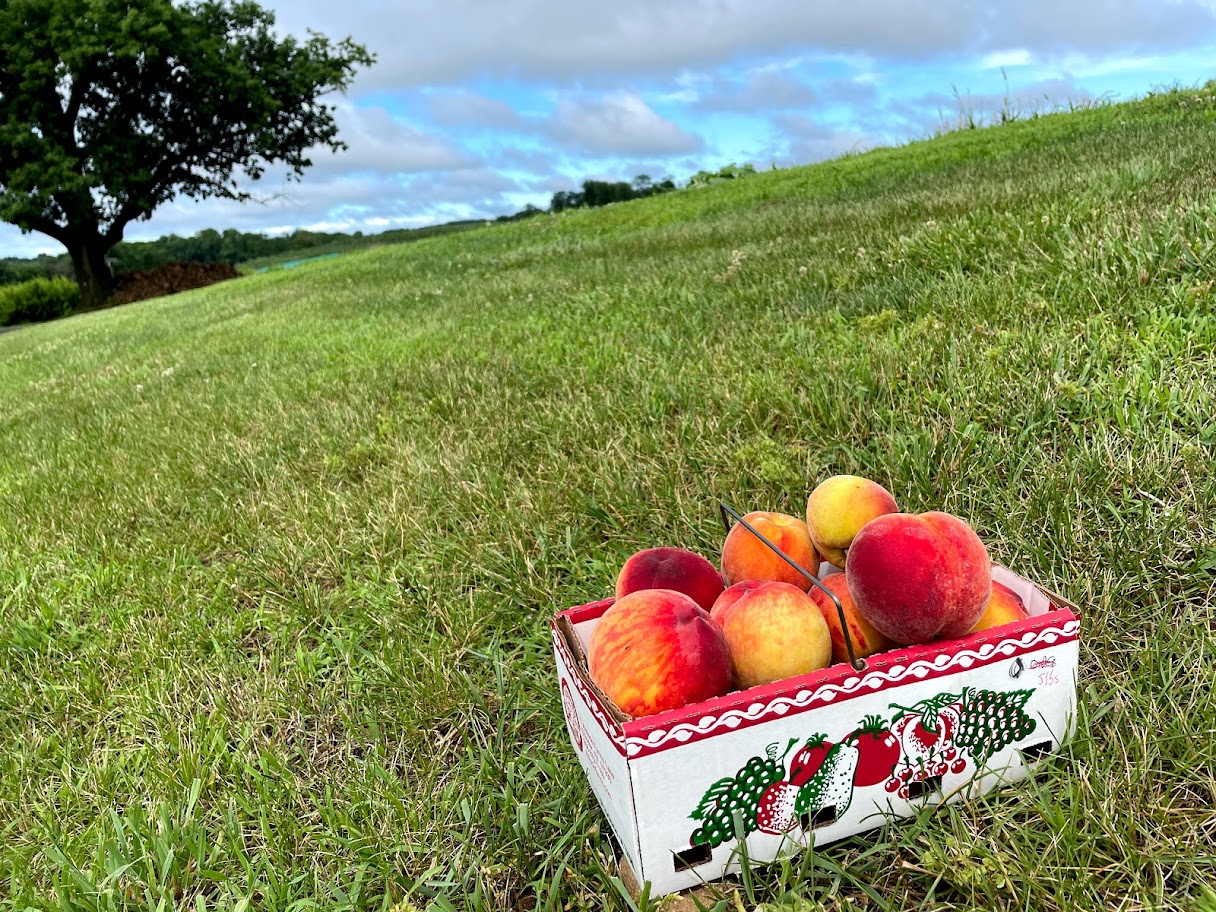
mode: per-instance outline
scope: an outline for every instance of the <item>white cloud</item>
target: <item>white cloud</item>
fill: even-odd
[[[980,69],[996,69],[1021,67],[1029,65],[1034,60],[1031,52],[1025,49],[1017,49],[992,52],[982,56],[978,64]]]
[[[560,99],[552,116],[544,125],[545,132],[557,144],[591,155],[671,155],[694,151],[701,147],[701,140],[653,111],[638,93],[625,91],[598,98]]]
[[[1162,68],[1166,63],[1161,57],[1153,55],[1122,55],[1111,57],[1096,57],[1092,55],[1073,53],[1052,59],[1048,64],[1049,68],[1076,78],[1090,78]]]
[[[781,69],[764,68],[753,72],[739,82],[721,77],[714,81],[713,85],[701,94],[692,107],[696,110],[708,112],[726,111],[747,113],[805,108],[814,105],[818,99],[815,92],[799,78]]]
[[[773,126],[779,139],[779,147],[773,150],[769,157],[782,166],[807,164],[839,156],[845,153],[862,151],[874,145],[873,139],[854,130],[837,128],[802,114],[782,114],[773,119]]]
[[[1022,0],[1014,5],[987,0],[851,0],[847,3],[808,3],[803,0],[672,0],[658,5],[645,0],[618,0],[611,4],[570,3],[565,0],[417,0],[406,9],[387,0],[349,0],[341,5],[324,0],[271,0],[283,27],[301,35],[310,27],[332,36],[351,35],[377,51],[381,62],[359,78],[362,87],[456,84],[475,77],[570,80],[598,86],[623,75],[643,76],[716,66],[751,55],[842,55],[897,60],[996,53],[1015,48],[1033,53],[1181,47],[1216,33],[1216,14],[1209,0],[1174,0],[1165,6],[1140,0]]]
[[[418,172],[470,166],[473,156],[454,147],[441,137],[427,133],[397,120],[384,107],[359,107],[344,100],[336,105],[335,119],[339,130],[338,137],[350,147],[347,151],[335,153],[322,150],[312,153],[313,170],[319,173],[371,171],[385,173]]]
[[[470,91],[445,91],[428,96],[427,103],[432,117],[441,123],[452,126],[470,126],[509,129],[519,128],[523,122],[521,115],[505,102]]]

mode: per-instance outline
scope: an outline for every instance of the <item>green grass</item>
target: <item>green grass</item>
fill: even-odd
[[[1084,606],[1080,732],[1030,783],[763,870],[726,889],[731,909],[1211,909],[1216,881],[1216,638],[1213,581],[1216,576],[1216,86],[1073,114],[1055,115],[632,203],[390,247],[8,333],[0,345],[0,909],[597,909],[616,902],[603,821],[563,731],[546,625],[553,610],[605,596],[621,561],[636,548],[671,542],[715,555],[722,538],[715,501],[800,513],[808,489],[830,472],[857,472],[881,480],[908,510],[947,509],[971,519],[997,558]]]
[[[348,254],[391,244],[396,245],[436,237],[459,233],[483,225],[483,221],[458,221],[428,227],[409,229],[396,229],[377,234],[362,236],[338,236],[328,242],[244,261],[238,264],[237,269],[243,274],[250,274],[262,269],[273,269],[289,262],[339,254]]]

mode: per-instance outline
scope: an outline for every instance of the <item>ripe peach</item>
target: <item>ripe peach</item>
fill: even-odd
[[[710,616],[721,626],[730,610],[744,594],[765,584],[766,580],[746,580],[728,587],[718,598],[714,603],[710,611]]]
[[[668,589],[645,589],[622,597],[602,615],[591,636],[588,657],[590,676],[622,711],[636,718],[726,694],[732,681],[730,655],[722,629],[688,595]]]
[[[626,561],[618,575],[615,594],[618,599],[633,592],[648,589],[670,589],[688,595],[707,612],[724,590],[722,577],[710,561],[698,554],[674,547],[660,547],[637,552]]]
[[[821,581],[841,602],[856,658],[862,658],[891,649],[894,644],[870,624],[859,612],[847,587],[846,573],[833,573],[823,577]],[[816,587],[812,587],[808,592],[822,612],[830,632],[832,643],[832,663],[848,662],[849,658],[838,610],[830,598]]]
[[[804,591],[812,584],[790,566],[741,524],[736,524],[729,532],[723,547],[722,567],[728,586],[747,580],[764,580],[784,582],[796,586]],[[747,514],[744,519],[792,559],[811,573],[818,572],[819,560],[805,523],[798,518],[781,513],[756,511]]]
[[[1029,616],[1020,597],[1015,592],[999,582],[993,581],[991,598],[981,616],[970,632],[976,632],[1020,620],[1025,620]]]
[[[808,498],[807,511],[807,526],[814,545],[823,558],[841,570],[846,566],[846,550],[862,527],[871,520],[881,515],[897,512],[898,508],[893,497],[885,488],[873,481],[855,475],[838,475],[827,479],[814,489]]]
[[[804,591],[788,583],[765,581],[756,587],[742,593],[725,614],[723,630],[730,651],[735,686],[748,688],[824,668],[831,664],[831,636],[818,606]]]
[[[846,569],[847,586],[859,611],[874,627],[896,643],[910,645],[935,639],[964,636],[975,624],[991,597],[991,564],[986,549],[974,531],[963,520],[942,512],[930,512],[917,515],[900,513],[882,515],[863,526],[850,547]]]

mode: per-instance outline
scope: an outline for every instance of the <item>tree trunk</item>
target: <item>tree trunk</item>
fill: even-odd
[[[115,288],[115,279],[106,259],[107,249],[100,238],[75,241],[67,245],[73,265],[76,279],[80,290],[80,305],[76,312],[96,310],[107,306]]]

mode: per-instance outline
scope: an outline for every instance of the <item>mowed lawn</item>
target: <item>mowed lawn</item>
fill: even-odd
[[[853,471],[882,481],[908,510],[946,509],[972,521],[995,558],[1084,606],[1078,737],[1029,782],[976,802],[944,808],[726,884],[720,909],[1216,909],[1216,639],[1216,84],[1209,89],[1027,121],[625,204],[389,247],[0,336],[0,909],[568,910],[622,907],[602,818],[565,735],[547,631],[552,611],[608,595],[619,563],[637,548],[674,543],[717,557],[723,536],[715,502],[801,514],[808,491],[827,474]]]

